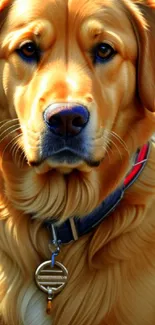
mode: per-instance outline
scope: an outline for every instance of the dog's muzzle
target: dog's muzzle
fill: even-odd
[[[83,161],[91,165],[91,141],[89,133],[89,126],[90,114],[87,108],[83,105],[76,103],[53,103],[46,108],[43,114],[43,117],[45,125],[45,131],[43,137],[42,136],[41,151],[42,155],[41,160],[49,159],[53,162],[55,166],[62,164],[73,165],[78,164]]]

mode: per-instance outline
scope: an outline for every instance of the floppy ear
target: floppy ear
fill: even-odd
[[[2,40],[0,36],[0,122],[10,117],[10,116],[9,112],[7,108],[8,106],[6,96],[4,92],[3,85],[3,68],[4,60],[1,60],[1,48],[2,50],[1,42]],[[11,0],[0,0],[0,35],[1,37],[1,32],[7,16],[11,5],[13,1]]]
[[[0,0],[0,10],[7,6],[8,2],[8,0]]]
[[[155,0],[133,0],[127,1],[123,0],[125,3],[125,7],[128,8],[127,12],[135,33],[137,40],[138,47],[137,78],[137,85],[138,95],[141,102],[146,111],[151,118],[155,118]]]
[[[12,0],[0,0],[0,28],[1,28],[5,19],[5,17],[8,11],[9,7],[12,2]]]

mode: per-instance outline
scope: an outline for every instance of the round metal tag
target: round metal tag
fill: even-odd
[[[67,282],[68,276],[68,272],[66,268],[60,262],[56,261],[54,266],[52,268],[51,261],[52,260],[49,260],[41,264],[37,269],[35,273],[35,279],[38,286],[41,290],[48,294],[50,293],[48,292],[52,292],[52,295],[58,294],[65,286]]]

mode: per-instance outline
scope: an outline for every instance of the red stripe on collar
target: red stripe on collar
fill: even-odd
[[[138,151],[136,159],[133,167],[129,173],[126,177],[124,181],[124,185],[126,189],[127,188],[138,178],[139,174],[142,170],[144,167],[148,157],[150,145],[151,144],[147,143]]]

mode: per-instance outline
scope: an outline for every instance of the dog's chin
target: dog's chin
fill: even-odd
[[[34,167],[35,170],[37,174],[44,174],[50,171],[51,170],[56,170],[62,174],[69,174],[76,170],[83,172],[87,172],[85,173],[91,172],[91,171],[93,167],[90,166],[86,163],[82,161],[79,163],[70,164],[63,162],[65,163],[54,162],[50,159],[48,159],[46,160],[40,164]]]
[[[92,171],[93,168],[99,166],[100,162],[101,161],[93,161],[89,159],[82,158],[75,155],[64,156],[59,154],[60,155],[55,155],[54,157],[50,157],[46,159],[45,159],[41,162],[33,164],[35,170],[37,174],[44,174],[50,171],[51,170],[56,170],[62,174],[69,174],[76,170],[76,171],[88,173]]]

